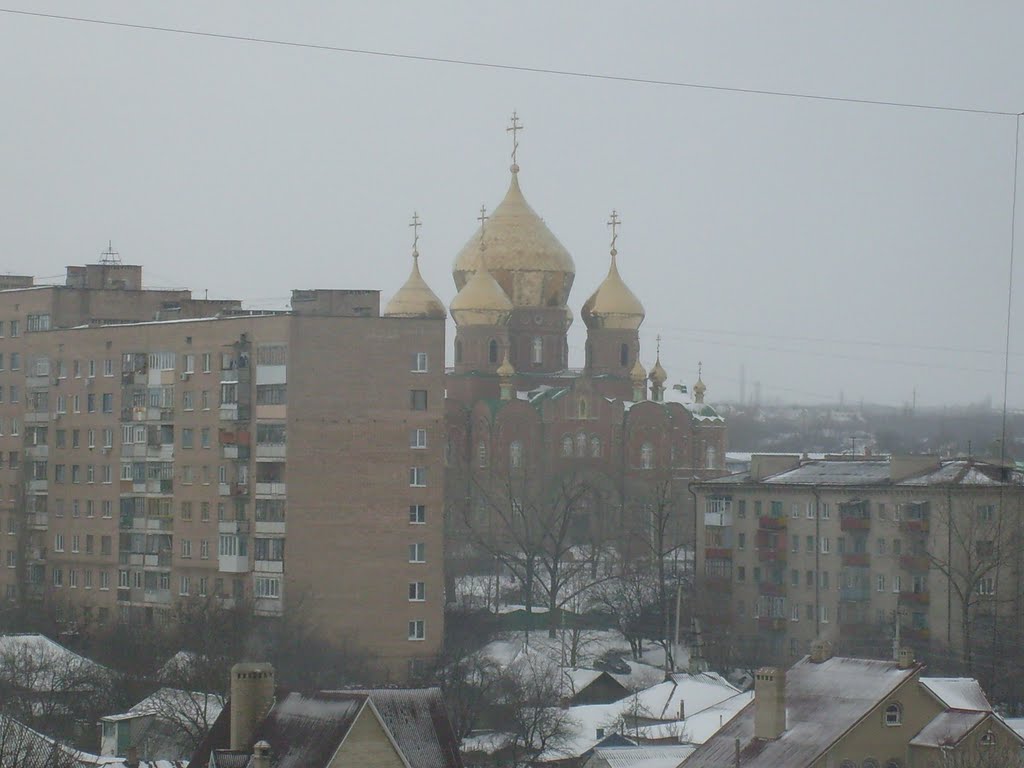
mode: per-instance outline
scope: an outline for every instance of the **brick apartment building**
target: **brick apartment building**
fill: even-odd
[[[965,612],[977,643],[991,643],[1000,623],[1019,616],[1022,572],[1020,520],[1024,504],[1024,479],[1019,471],[972,459],[939,459],[933,456],[859,457],[840,456],[811,461],[798,456],[754,455],[749,471],[694,484],[699,507],[697,564],[710,622],[730,625],[741,653],[761,658],[798,659],[816,638],[828,639],[850,654],[887,656],[898,615],[902,640],[925,652],[930,647],[959,653],[964,646]]]
[[[418,270],[382,316],[378,291],[294,290],[288,312],[245,312],[237,301],[196,301],[186,291],[143,290],[141,267],[109,262],[68,268],[66,285],[36,286],[29,277],[7,277],[0,298],[0,436],[4,565],[0,575],[7,600],[44,601],[71,622],[160,622],[178,600],[206,598],[228,605],[244,603],[263,616],[282,615],[287,605],[297,606],[330,637],[344,637],[372,650],[391,676],[403,677],[412,661],[437,655],[443,635],[442,523],[443,313],[409,310],[408,297],[423,298]]]

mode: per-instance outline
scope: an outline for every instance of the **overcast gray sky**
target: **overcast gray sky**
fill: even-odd
[[[380,288],[386,300],[408,275],[411,212],[420,211],[423,275],[446,303],[454,295],[450,263],[473,230],[480,203],[496,206],[507,187],[510,141],[504,129],[514,108],[524,121],[519,158],[523,192],[576,259],[577,275],[571,301],[575,312],[608,270],[608,213],[614,206],[623,218],[618,244],[622,274],[646,306],[644,363],[653,362],[655,334],[663,335],[662,359],[672,379],[692,383],[701,359],[712,401],[738,397],[741,364],[746,367],[748,397],[760,380],[763,400],[822,402],[839,398],[900,405],[917,389],[919,405],[1001,400],[1013,179],[1015,118],[818,101],[521,73],[166,34],[0,13],[1,270],[56,277],[65,265],[94,260],[110,238],[124,260],[143,264],[150,286],[180,286],[245,300],[249,307],[283,307],[291,287]],[[329,45],[725,86],[1024,112],[1024,63],[1019,42],[1024,6],[1016,2],[701,3],[523,2],[298,3],[113,0],[101,3],[8,1],[10,8]],[[1009,403],[1024,408],[1024,332],[1013,335]],[[583,325],[577,318],[571,333],[573,363],[582,362]],[[1020,325],[1024,259],[1017,258],[1015,328]]]

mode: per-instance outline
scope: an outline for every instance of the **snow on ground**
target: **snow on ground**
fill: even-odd
[[[578,639],[577,667],[591,667],[594,661],[606,653],[621,653],[624,658],[629,658],[630,654],[629,646],[618,631],[610,630],[584,630]],[[549,638],[545,630],[534,630],[529,633],[529,650],[548,657],[555,666],[563,666],[562,661],[564,656],[567,667],[570,660],[573,640],[571,631],[558,631],[556,638]],[[498,640],[492,641],[479,652],[504,667],[513,661],[523,650],[526,645],[526,632],[511,632],[502,634]]]

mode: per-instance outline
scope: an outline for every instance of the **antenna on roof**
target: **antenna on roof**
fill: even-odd
[[[101,258],[100,263],[105,265],[122,264],[119,252],[114,251],[112,247],[112,241],[108,241],[108,248],[101,253]]]

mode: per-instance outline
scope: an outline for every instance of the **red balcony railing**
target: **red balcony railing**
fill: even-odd
[[[910,520],[904,520],[900,522],[900,529],[902,532],[915,533],[926,533],[930,530],[929,519],[912,519]]]
[[[900,564],[903,569],[914,572],[923,572],[929,570],[930,565],[930,561],[927,556],[919,555],[902,555],[900,558]]]
[[[759,526],[761,529],[772,530],[782,530],[786,528],[787,524],[787,518],[783,517],[761,516],[759,519]]]

